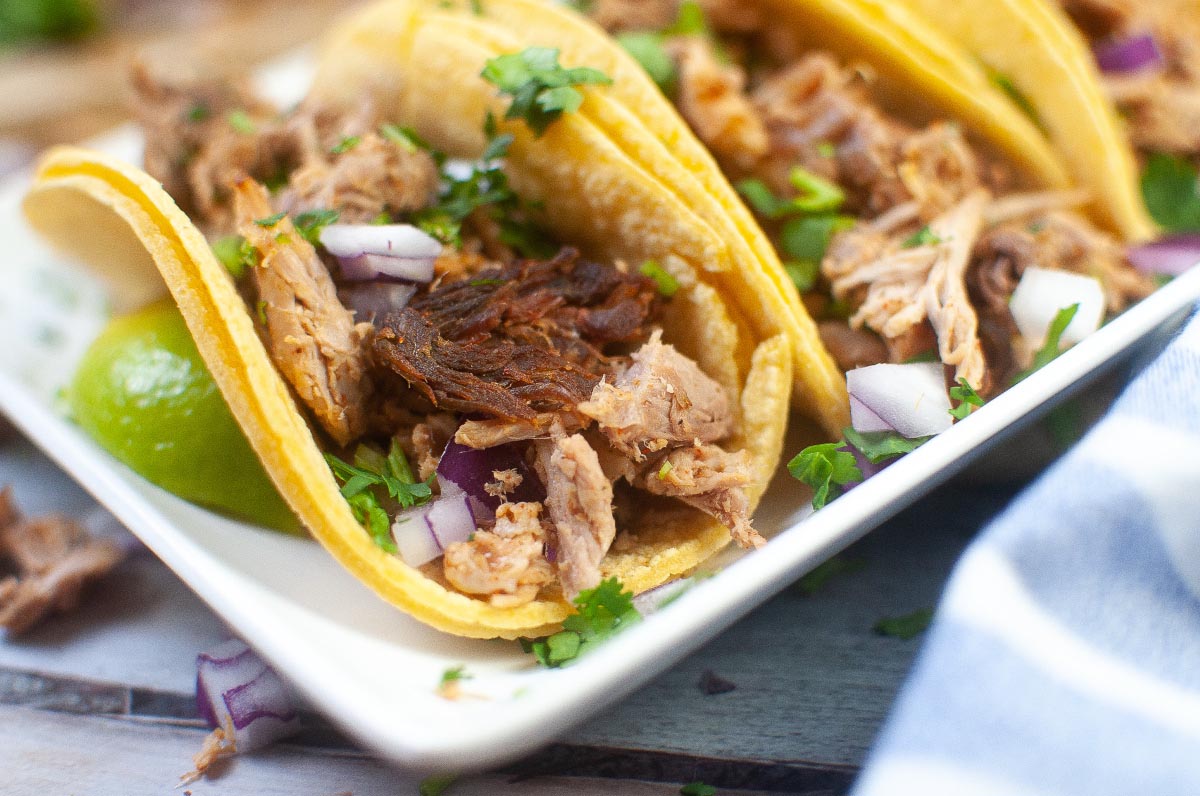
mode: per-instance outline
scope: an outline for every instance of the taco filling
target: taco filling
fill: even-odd
[[[754,477],[750,453],[720,447],[737,432],[739,409],[723,387],[662,338],[661,319],[669,311],[675,279],[656,263],[595,262],[544,234],[499,167],[512,137],[497,134],[488,118],[490,147],[479,162],[449,161],[409,131],[386,123],[368,104],[349,114],[306,102],[282,114],[237,84],[163,84],[143,68],[135,78],[146,137],[145,166],[203,231],[258,319],[257,331],[324,449],[345,498],[377,544],[446,586],[506,608],[558,593],[570,599],[601,581],[600,562],[612,547],[629,543],[620,520],[661,504],[691,507],[718,519],[744,547],[763,543],[751,524],[745,489]]]
[[[1089,198],[1082,192],[1022,191],[1013,167],[979,152],[952,119],[917,126],[888,114],[874,96],[871,69],[841,62],[833,54],[800,46],[757,5],[719,0],[641,3],[596,0],[591,16],[611,31],[649,71],[739,189],[774,242],[834,358],[845,371],[879,363],[941,362],[952,377],[986,397],[1000,392],[1032,364],[1052,318],[1043,316],[1033,327],[1009,303],[1027,270],[1066,272],[1098,281],[1094,329],[1105,313],[1117,313],[1154,290],[1155,282],[1129,267],[1124,247],[1081,214]],[[1036,303],[1059,309],[1082,302],[1074,281],[1059,295],[1044,294]]]

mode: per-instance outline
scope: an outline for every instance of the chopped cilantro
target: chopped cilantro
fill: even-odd
[[[909,614],[897,617],[883,618],[877,621],[873,627],[873,631],[879,635],[888,636],[909,640],[919,635],[927,629],[933,617],[933,610],[925,608],[915,611]]]
[[[418,787],[418,792],[419,796],[442,796],[446,791],[457,779],[457,775],[433,775],[422,780]]]
[[[534,223],[526,221],[518,221],[509,217],[500,219],[500,230],[499,237],[500,241],[514,249],[523,256],[528,258],[547,259],[555,254],[559,248],[554,242],[549,239],[544,231]]]
[[[232,129],[236,132],[244,134],[251,134],[256,131],[257,126],[245,110],[238,109],[228,113],[227,120]]]
[[[676,278],[655,260],[647,260],[640,266],[639,271],[642,275],[652,279],[656,284],[658,293],[667,298],[674,296],[680,287]]]
[[[429,150],[429,145],[414,132],[411,128],[403,127],[390,123],[381,125],[380,134],[384,139],[395,144],[411,154],[423,149]]]
[[[1018,88],[1009,76],[997,71],[988,69],[989,80],[1001,91],[1040,129],[1045,130],[1043,121],[1034,105],[1025,93]]]
[[[698,36],[711,37],[711,32],[701,6],[694,0],[685,0],[680,4],[677,17],[673,24],[664,30],[665,34],[671,36]]]
[[[523,643],[543,666],[559,667],[579,657],[598,644],[641,619],[641,615],[634,606],[631,592],[626,592],[618,579],[609,577],[593,589],[584,590],[573,600],[578,612],[569,616],[563,623],[564,630],[543,639]]]
[[[812,289],[820,272],[820,261],[804,259],[784,262],[784,269],[799,292],[804,293]]]
[[[230,235],[217,239],[212,245],[213,253],[235,280],[242,278],[247,269],[258,265],[258,252],[246,239],[239,235]]]
[[[1049,327],[1044,344],[1034,357],[1031,366],[1014,377],[1013,384],[1017,384],[1025,379],[1057,357],[1061,352],[1061,337],[1075,316],[1079,308],[1079,303],[1059,310]]]
[[[926,225],[904,241],[902,245],[905,248],[914,248],[919,246],[932,245],[936,245],[942,243],[943,239],[935,233]]]
[[[832,142],[827,141],[823,141],[817,144],[817,151],[820,156],[827,158],[831,158],[835,157],[837,152],[836,147]]]
[[[511,96],[512,100],[505,119],[523,119],[534,133],[539,136],[564,113],[575,112],[583,102],[583,95],[575,86],[612,84],[611,78],[598,70],[587,67],[566,69],[558,63],[559,48],[531,47],[517,53],[503,55],[490,59],[486,64],[481,76],[499,89],[501,94]]]
[[[464,664],[446,669],[443,673],[439,682],[439,687],[444,686],[450,683],[464,680],[473,679],[473,675],[467,672]]]
[[[402,507],[407,508],[425,503],[431,498],[432,476],[429,482],[420,483],[415,480],[402,449],[394,439],[387,456],[368,446],[361,444],[355,453],[355,464],[351,465],[331,454],[325,454],[325,458],[334,474],[342,484],[341,493],[349,504],[357,520],[364,525],[377,545],[387,552],[393,553],[397,550],[391,537],[389,516],[382,504],[382,495],[388,496]]]
[[[267,217],[254,220],[255,225],[266,228],[272,227],[279,223],[287,214],[284,212],[280,212]]]
[[[361,136],[345,136],[330,150],[330,154],[338,155],[350,151],[359,145],[362,141]]]
[[[755,211],[766,218],[778,218],[787,213],[790,203],[776,196],[762,179],[748,179],[740,182],[736,185],[736,189],[750,204]]]
[[[473,279],[468,282],[468,285],[473,287],[486,286],[499,286],[505,284],[505,280],[497,278],[480,278],[476,279]]]
[[[934,362],[941,362],[940,355],[936,349],[931,349],[914,355],[904,361],[903,364],[908,364]]]
[[[828,246],[834,235],[854,226],[855,221],[852,217],[832,214],[821,214],[790,219],[783,226],[780,232],[780,247],[790,258],[819,264],[824,258]]]
[[[845,202],[845,194],[837,185],[802,168],[796,167],[790,172],[789,179],[793,186],[801,192],[801,196],[791,200],[796,209],[809,213],[829,212],[836,211]]]
[[[929,436],[914,438],[907,438],[894,431],[859,432],[850,426],[842,430],[846,440],[865,456],[871,463],[876,464],[911,452],[933,437]]]
[[[1148,209],[1155,220],[1169,232],[1200,231],[1200,186],[1196,168],[1183,158],[1161,153],[1150,154],[1141,179],[1142,193]]]
[[[865,562],[860,559],[847,558],[841,555],[836,555],[820,564],[798,580],[794,587],[804,596],[811,597],[820,590],[834,577],[841,574],[847,574],[859,571],[865,567]]]
[[[841,494],[844,486],[862,481],[864,476],[853,454],[843,449],[844,442],[813,445],[804,449],[788,463],[788,471],[795,478],[813,488],[812,503],[814,510],[819,510]]]
[[[294,218],[293,222],[296,228],[305,239],[314,246],[318,244],[321,232],[325,227],[336,222],[339,217],[339,211],[328,209],[315,209],[300,213]]]
[[[0,46],[43,41],[71,41],[83,38],[95,32],[100,27],[101,16],[95,0],[7,0],[0,3]]]
[[[959,402],[957,406],[949,410],[950,415],[957,420],[965,419],[972,411],[971,407],[980,407],[984,406],[984,400],[968,382],[965,378],[958,378],[956,386],[950,387],[949,396],[952,400]]]
[[[670,95],[673,91],[677,76],[675,63],[664,47],[664,35],[650,31],[637,31],[618,34],[617,41],[642,67],[664,93]]]
[[[437,202],[416,214],[412,219],[419,228],[448,245],[461,245],[461,223],[477,209],[490,206],[497,216],[502,217],[519,206],[519,200],[508,184],[507,177],[494,161],[505,155],[513,138],[507,134],[490,138],[481,163],[475,165],[466,177],[457,177],[444,167],[441,172],[441,186]]]
[[[469,4],[472,12],[476,16],[483,16],[484,12],[481,0],[470,0]]]
[[[261,325],[266,326],[268,322],[266,314],[267,302],[264,300],[259,300],[256,305],[256,311],[257,317]]]
[[[673,470],[673,464],[668,460],[664,460],[657,473],[657,479],[664,480],[669,473]]]
[[[211,117],[211,109],[204,101],[196,101],[189,110],[187,114],[188,121],[196,123],[202,122]]]

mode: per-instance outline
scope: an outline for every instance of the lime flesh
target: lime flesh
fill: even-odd
[[[229,410],[202,359],[178,310],[170,303],[160,303],[112,321],[87,351],[66,394],[73,419],[104,449],[151,482],[183,498],[279,531],[298,532],[299,524],[274,487]]]

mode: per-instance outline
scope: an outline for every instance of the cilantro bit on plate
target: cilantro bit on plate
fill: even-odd
[[[361,443],[355,453],[355,464],[348,464],[332,454],[325,454],[325,458],[336,478],[342,483],[341,493],[349,504],[357,520],[364,525],[375,543],[386,552],[395,553],[397,549],[390,531],[391,523],[388,511],[384,508],[383,500],[388,497],[404,509],[427,503],[432,495],[431,487],[433,478],[428,482],[416,482],[405,454],[394,439],[387,456],[367,445]]]
[[[560,667],[584,654],[598,644],[641,619],[641,615],[634,606],[632,593],[626,591],[616,577],[602,581],[596,588],[581,591],[574,601],[577,611],[562,622],[564,630],[543,639],[521,642],[532,653],[541,665],[552,668]]]
[[[1183,158],[1161,153],[1150,154],[1141,178],[1141,189],[1146,205],[1154,219],[1169,232],[1200,231],[1200,184],[1196,168]]]
[[[949,389],[949,398],[960,403],[948,412],[957,420],[964,420],[971,412],[973,407],[980,407],[984,406],[984,400],[968,382],[965,378],[959,378],[956,385]]]
[[[497,87],[501,94],[511,96],[512,102],[506,114],[505,119],[523,119],[532,131],[539,136],[564,113],[577,111],[583,101],[583,94],[575,87],[583,85],[609,85],[613,81],[601,71],[587,67],[565,68],[558,63],[560,49],[545,47],[530,47],[520,52],[498,56],[486,62],[482,77]]]
[[[443,673],[436,689],[437,695],[448,700],[457,700],[463,695],[460,687],[461,681],[473,679],[473,675],[467,672],[464,664],[446,669]]]
[[[812,597],[837,575],[857,572],[865,568],[864,560],[837,555],[820,564],[796,581],[795,588],[799,593],[807,597]]]
[[[442,796],[451,785],[458,779],[457,775],[432,775],[421,781],[418,787],[418,792],[419,796]]]
[[[882,618],[875,623],[873,630],[876,634],[910,640],[919,635],[927,629],[933,617],[933,609],[924,608],[899,617]]]
[[[709,785],[700,781],[695,781],[681,787],[680,792],[681,796],[715,796],[717,789],[715,786]]]
[[[1061,338],[1078,311],[1080,305],[1076,303],[1058,311],[1048,330],[1045,342],[1036,354],[1030,367],[1016,376],[1013,380],[1014,385],[1022,381],[1057,357],[1061,352]]]
[[[813,488],[812,503],[814,510],[819,510],[841,494],[844,486],[862,481],[864,476],[853,454],[843,449],[845,443],[837,442],[809,446],[796,455],[787,465],[791,476]]]

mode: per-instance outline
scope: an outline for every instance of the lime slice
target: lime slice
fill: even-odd
[[[66,395],[73,419],[104,449],[151,482],[183,498],[274,529],[298,533],[299,524],[274,487],[231,414],[203,361],[178,310],[168,301],[113,320],[87,351]]]

